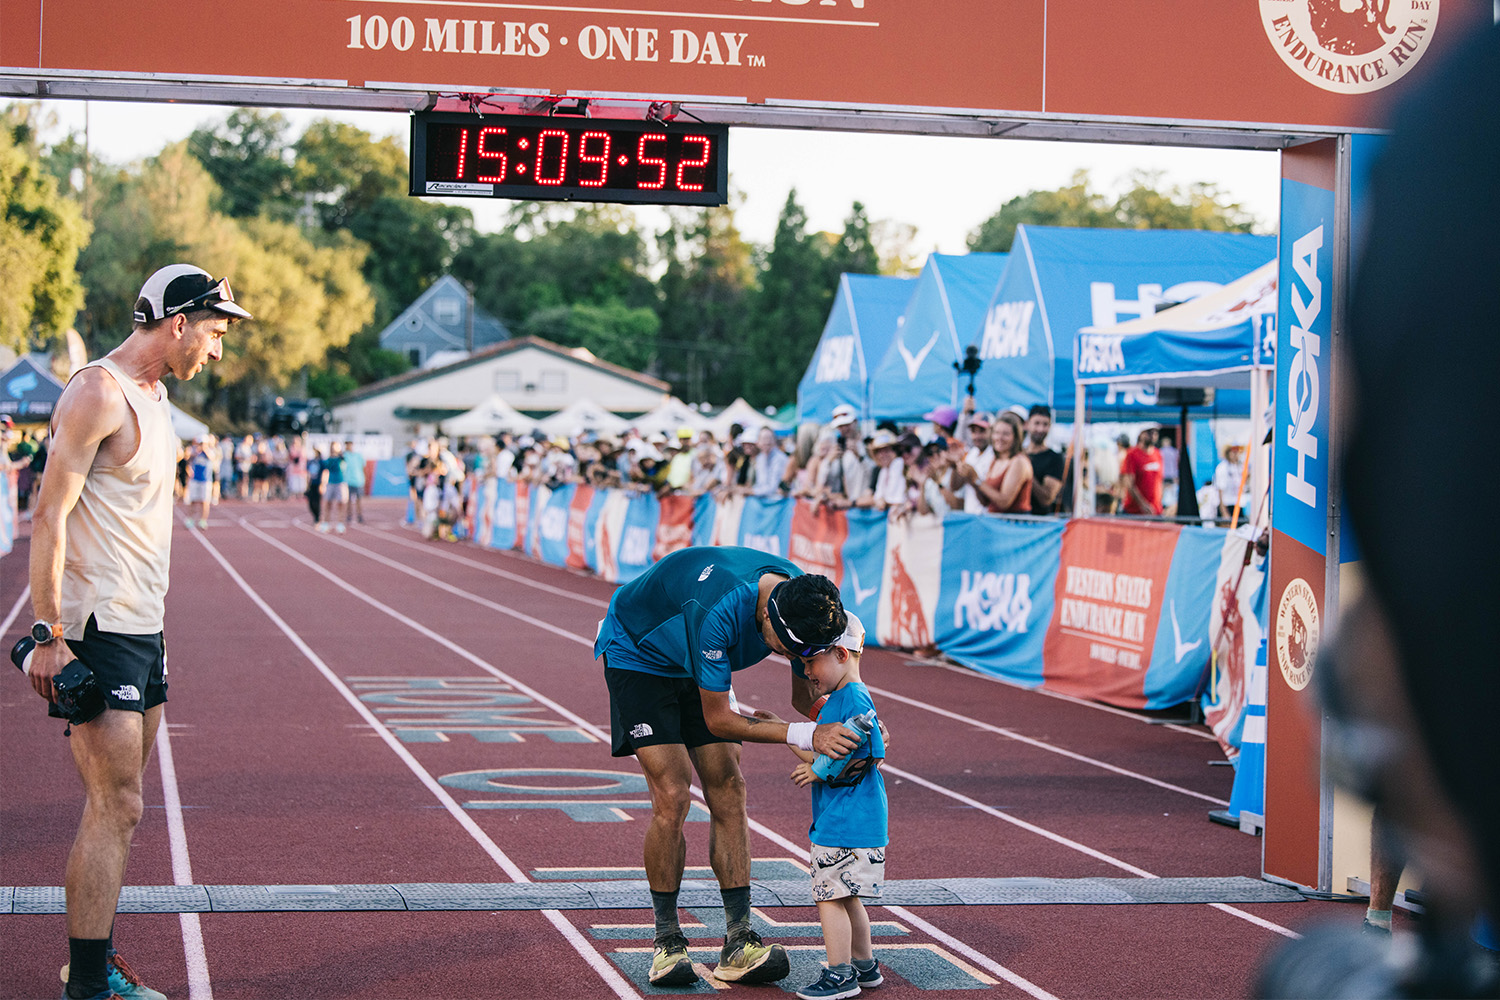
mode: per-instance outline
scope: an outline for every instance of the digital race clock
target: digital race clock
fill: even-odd
[[[721,205],[727,202],[727,125],[633,120],[429,112],[416,112],[412,120],[410,194],[496,198],[695,205]]]

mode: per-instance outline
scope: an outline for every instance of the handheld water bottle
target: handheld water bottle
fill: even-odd
[[[812,772],[825,782],[840,775],[853,758],[855,751],[866,743],[876,724],[876,715],[873,709],[844,721],[842,725],[856,734],[859,738],[859,744],[845,756],[840,758],[833,758],[825,754],[820,754],[811,765]]]

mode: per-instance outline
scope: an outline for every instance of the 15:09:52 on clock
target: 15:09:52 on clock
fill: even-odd
[[[551,116],[483,115],[443,112],[416,112],[412,118],[410,195],[719,206],[727,202],[727,125],[612,119],[570,119]]]

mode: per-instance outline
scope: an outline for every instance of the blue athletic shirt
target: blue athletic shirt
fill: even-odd
[[[732,673],[760,661],[771,653],[756,628],[755,617],[760,577],[767,572],[793,578],[804,572],[788,560],[745,547],[701,546],[678,550],[661,559],[640,576],[616,590],[595,642],[594,656],[608,655],[608,666],[669,677],[692,678],[703,690],[729,691]]]
[[[876,763],[885,759],[885,748],[878,724],[865,743],[854,752],[854,767],[858,768],[861,760],[870,759],[856,784],[831,788],[821,780],[811,784],[813,820],[809,834],[812,843],[822,847],[837,848],[878,848],[888,845],[888,803],[882,777]],[[840,722],[875,709],[868,689],[861,682],[848,683],[829,695],[818,716],[819,723]]]

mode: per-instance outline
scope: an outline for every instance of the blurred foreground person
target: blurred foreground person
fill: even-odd
[[[1325,928],[1279,950],[1266,964],[1256,993],[1265,997],[1492,997],[1500,994],[1495,952],[1480,946],[1484,918],[1500,911],[1500,798],[1494,773],[1500,757],[1500,672],[1494,653],[1500,646],[1500,531],[1472,515],[1472,498],[1500,489],[1500,468],[1473,460],[1472,442],[1500,425],[1500,399],[1491,384],[1500,361],[1500,190],[1494,181],[1500,157],[1500,30],[1488,29],[1462,45],[1400,111],[1372,181],[1373,219],[1357,275],[1348,339],[1352,431],[1345,460],[1346,505],[1360,544],[1370,586],[1343,618],[1336,651],[1315,673],[1326,695],[1332,762],[1344,782],[1374,801],[1422,883],[1425,908],[1416,947],[1405,951],[1355,928]],[[1428,485],[1420,524],[1408,505],[1390,502],[1418,479]],[[1432,409],[1438,398],[1464,400],[1460,427]],[[1425,470],[1464,467],[1466,476],[1431,477]]]

